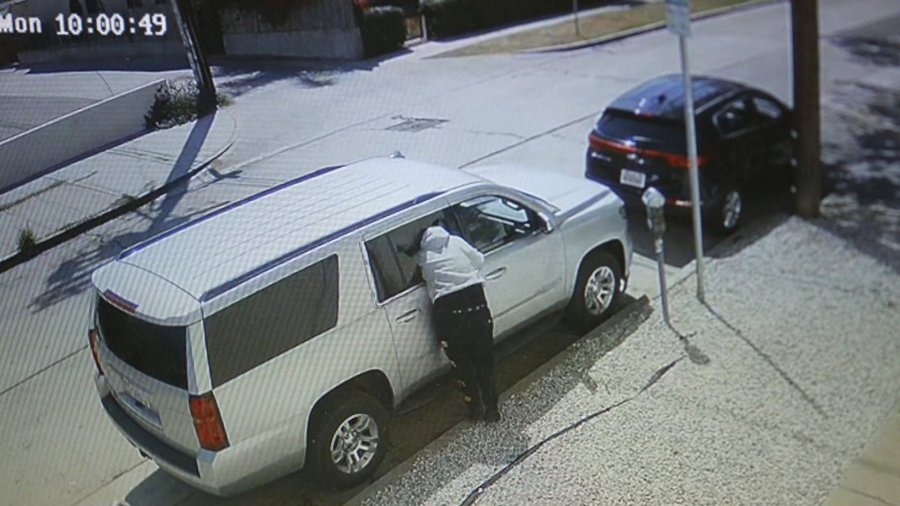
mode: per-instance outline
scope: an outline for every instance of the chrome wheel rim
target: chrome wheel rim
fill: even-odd
[[[588,312],[595,316],[602,314],[610,305],[615,294],[616,284],[615,274],[612,269],[607,266],[601,266],[592,272],[586,284],[584,294],[585,306]]]
[[[742,207],[741,195],[736,191],[731,191],[726,194],[724,206],[723,207],[723,225],[726,230],[731,230],[736,226],[740,218]]]
[[[332,438],[330,448],[331,459],[336,468],[343,473],[348,475],[358,473],[370,463],[376,454],[379,442],[379,436],[377,424],[371,416],[364,414],[355,414],[344,420],[335,432]]]

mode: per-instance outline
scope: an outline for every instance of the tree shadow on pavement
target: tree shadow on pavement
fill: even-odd
[[[836,84],[834,104],[829,101],[824,113],[835,116],[835,120],[823,123],[823,136],[828,163],[824,163],[826,183],[830,191],[823,201],[821,208],[822,217],[813,221],[818,226],[846,240],[860,251],[876,259],[900,274],[900,135],[900,121],[895,112],[900,109],[900,90],[857,82],[842,82]]]
[[[134,71],[159,72],[177,70],[190,70],[187,60],[182,56],[174,56],[170,57],[116,58],[107,58],[100,60],[55,62],[26,64],[19,64],[16,69],[31,74],[54,74],[68,72],[111,71]]]
[[[322,60],[290,59],[249,59],[238,57],[221,58],[214,68],[214,77],[218,89],[234,97],[240,96],[273,83],[286,82],[300,88],[321,88],[336,85],[343,76],[359,71],[371,71],[384,60],[398,55],[394,54],[372,59],[350,62]]]
[[[115,257],[120,251],[139,242],[190,220],[197,215],[206,213],[209,209],[201,209],[179,216],[172,216],[178,203],[186,192],[192,168],[202,148],[211,127],[215,113],[199,119],[192,128],[163,186],[171,186],[162,199],[151,202],[147,209],[134,212],[150,222],[144,230],[126,232],[110,237],[101,237],[95,233],[102,244],[84,247],[64,261],[47,277],[45,290],[31,301],[31,305],[35,314],[61,301],[86,290],[90,284],[90,278],[94,270]]]

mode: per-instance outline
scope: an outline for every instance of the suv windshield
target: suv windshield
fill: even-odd
[[[186,351],[186,328],[161,326],[147,322],[116,308],[101,297],[98,297],[97,320],[99,331],[108,349],[120,359],[136,369],[158,380],[179,388],[187,389]]]

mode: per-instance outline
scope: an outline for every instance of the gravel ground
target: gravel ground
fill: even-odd
[[[707,307],[693,298],[693,277],[675,287],[671,298],[674,329],[687,338],[694,350],[689,357],[684,342],[654,315],[620,345],[604,356],[604,337],[584,342],[566,359],[534,383],[513,392],[503,403],[504,420],[497,426],[463,423],[416,457],[409,469],[363,504],[463,504],[473,491],[500,474],[476,499],[478,504],[782,504],[789,505],[820,504],[836,485],[848,460],[854,458],[896,400],[900,388],[900,345],[895,336],[900,324],[900,280],[891,268],[859,252],[843,240],[811,223],[791,217],[751,244],[736,244],[732,253],[708,263]],[[510,466],[514,460],[552,434],[604,408],[609,410],[548,442]]]

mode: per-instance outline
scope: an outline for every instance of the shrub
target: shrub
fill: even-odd
[[[426,18],[427,30],[430,38],[443,38],[478,29],[482,26],[484,8],[479,4],[479,0],[423,0],[422,11]]]
[[[556,13],[571,11],[572,5],[571,0],[422,0],[422,11],[426,18],[429,37],[438,39],[471,31]],[[581,8],[603,3],[604,0],[580,0]]]
[[[189,122],[197,119],[199,107],[198,103],[199,91],[196,83],[192,80],[181,80],[179,81],[166,81],[156,91],[154,102],[145,117],[145,123],[148,129],[168,128]],[[220,93],[217,97],[217,106],[227,105],[230,101],[228,97]]]
[[[406,39],[406,24],[404,12],[401,8],[392,6],[386,7],[375,7],[364,10],[361,29],[365,54],[369,57],[392,52],[402,47]]]
[[[34,250],[37,244],[37,237],[33,230],[27,227],[20,230],[19,233],[17,242],[19,251],[24,254],[27,254]]]

